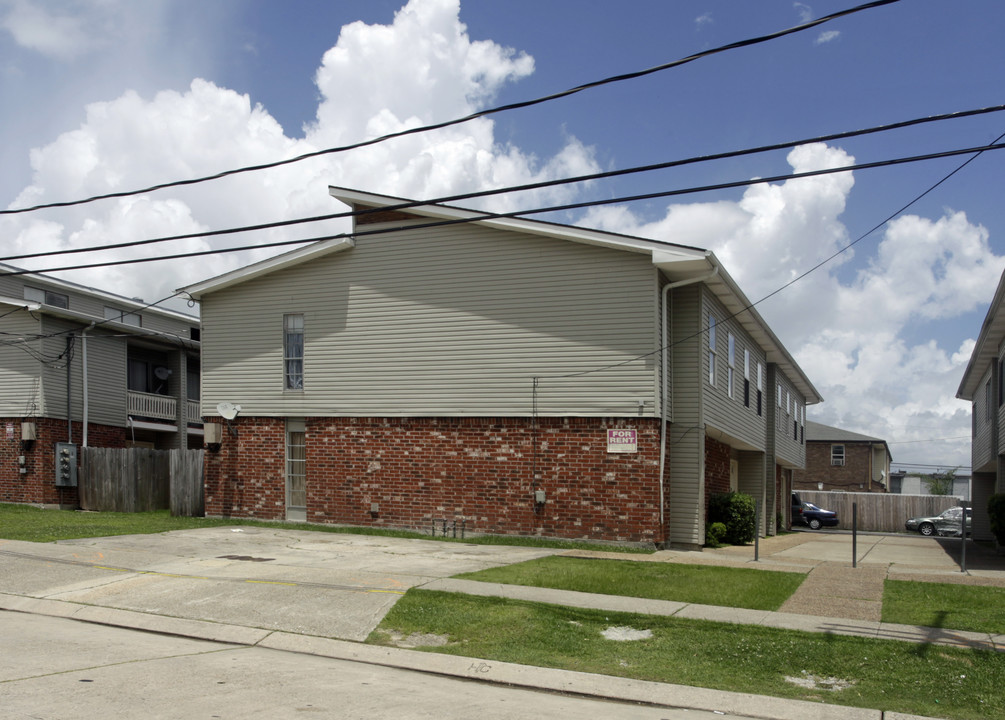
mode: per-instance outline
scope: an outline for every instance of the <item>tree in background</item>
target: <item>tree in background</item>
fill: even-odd
[[[955,475],[958,468],[954,468],[943,473],[938,473],[922,476],[923,481],[931,495],[949,495],[953,492]]]

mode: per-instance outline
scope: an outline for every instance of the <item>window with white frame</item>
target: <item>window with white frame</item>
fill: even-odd
[[[749,349],[744,349],[744,403],[745,407],[750,407],[750,354]]]
[[[143,326],[140,313],[131,312],[112,307],[106,306],[104,309],[104,315],[105,319],[137,327]]]
[[[23,294],[24,299],[64,309],[69,309],[69,299],[67,295],[37,288],[25,286]]]
[[[734,395],[734,388],[735,382],[734,378],[735,372],[735,338],[732,333],[727,333],[728,345],[728,353],[727,358],[728,362],[727,369],[727,394],[731,399]]]
[[[716,381],[715,373],[716,359],[716,321],[714,315],[709,314],[708,341],[708,380],[710,385],[714,386]]]
[[[763,367],[760,361],[757,365],[757,412],[758,416],[761,416],[763,411]]]
[[[842,444],[836,444],[831,446],[831,466],[845,466],[845,446]]]
[[[285,390],[303,390],[304,358],[304,314],[285,314],[284,319],[284,374]]]

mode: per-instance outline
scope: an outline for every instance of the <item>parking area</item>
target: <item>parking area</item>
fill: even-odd
[[[252,527],[224,527],[164,533],[83,539],[47,544],[0,540],[0,592],[175,617],[353,640],[363,640],[407,589],[434,579],[553,554],[556,550],[500,546],[491,546]]]

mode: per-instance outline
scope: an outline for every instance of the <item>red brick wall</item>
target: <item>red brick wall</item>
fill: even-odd
[[[706,436],[705,441],[705,514],[706,518],[711,495],[719,493],[728,493],[730,489],[730,468],[731,450],[729,446],[714,439]]]
[[[465,521],[468,531],[475,532],[660,543],[664,539],[659,526],[659,424],[657,420],[539,419],[536,432],[528,418],[307,418],[307,521],[427,530],[434,520]],[[238,439],[225,432],[220,453],[206,453],[206,515],[277,519],[285,517],[284,422],[281,418],[238,418],[234,423]],[[607,453],[606,429],[627,427],[637,429],[639,453]],[[539,507],[534,501],[534,489],[544,489],[547,501]],[[379,513],[370,514],[371,503],[379,504]]]
[[[876,482],[870,489],[870,459],[872,452],[871,445],[867,443],[835,443],[814,441],[807,442],[806,455],[806,469],[793,471],[793,489],[819,490],[818,483],[823,483],[823,490],[854,492],[885,492],[885,488]],[[845,452],[845,465],[841,466],[831,465],[831,444],[844,444]]]
[[[21,418],[0,418],[0,430],[4,433],[0,438],[0,502],[44,504],[56,504],[67,507],[79,507],[77,488],[63,488],[55,486],[55,443],[68,441],[67,424],[65,420],[46,418],[36,418],[36,440],[31,450],[23,450],[21,442]],[[126,447],[126,429],[88,423],[88,445],[95,447]],[[79,447],[82,437],[82,423],[73,422],[73,440]],[[6,426],[9,422],[14,425],[14,440],[6,440]],[[22,454],[25,458],[26,473],[20,474],[18,459]]]

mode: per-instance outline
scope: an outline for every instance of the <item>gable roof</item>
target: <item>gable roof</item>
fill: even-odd
[[[858,442],[879,443],[885,443],[884,439],[865,435],[807,420],[805,434],[806,441]]]
[[[713,292],[726,309],[766,353],[767,361],[778,365],[810,405],[818,403],[823,399],[790,354],[712,252],[696,247],[596,230],[467,209],[435,203],[428,203],[333,186],[328,191],[335,198],[361,213],[394,212],[399,219],[424,220],[433,225],[446,225],[472,222],[482,226],[648,255],[669,281],[700,280]],[[355,247],[355,238],[388,232],[387,228],[368,229],[357,220],[353,232],[341,234],[201,282],[179,289],[195,299],[279,270],[296,266],[309,260]]]
[[[989,365],[998,357],[998,349],[1005,338],[1005,313],[1002,308],[1005,303],[1005,273],[1003,273],[982,325],[980,333],[956,395],[957,398],[972,401],[977,392],[980,381]]]

